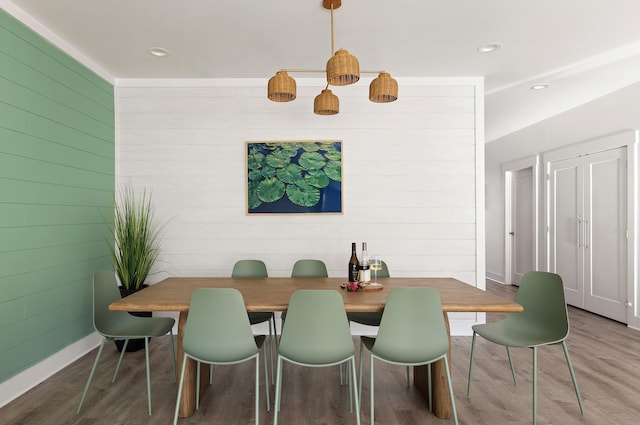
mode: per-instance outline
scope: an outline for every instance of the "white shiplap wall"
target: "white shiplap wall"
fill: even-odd
[[[158,217],[164,224],[162,255],[152,282],[168,276],[229,276],[236,259],[259,258],[266,262],[270,276],[288,276],[295,259],[318,258],[326,262],[330,276],[346,276],[351,241],[368,241],[369,252],[379,254],[388,264],[393,276],[450,276],[484,288],[484,235],[476,224],[484,215],[483,199],[482,80],[474,78],[400,80],[400,98],[392,104],[375,104],[368,101],[368,80],[353,86],[332,89],[340,97],[340,113],[332,117],[313,115],[313,99],[322,87],[322,81],[298,79],[298,99],[289,103],[273,103],[266,99],[266,80],[123,80],[116,82],[117,174],[119,182],[151,190]],[[246,140],[318,140],[336,139],[343,140],[343,215],[246,216]]]

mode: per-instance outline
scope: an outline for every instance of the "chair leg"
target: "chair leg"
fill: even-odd
[[[458,425],[458,420],[456,407],[451,378],[450,369],[447,356],[445,354],[444,358],[445,368],[447,377],[448,387],[453,416],[454,422],[455,425]]]
[[[533,371],[532,387],[533,399],[533,404],[532,408],[533,410],[533,425],[536,425],[537,401],[537,347],[532,347],[533,355],[533,367],[532,365]]]
[[[268,376],[267,359],[266,353],[264,352],[266,348],[263,346],[262,352],[263,351],[262,355],[264,363],[265,386],[266,400],[267,407],[267,411],[270,411],[270,388]],[[258,387],[257,386],[256,391],[258,391]],[[256,425],[257,425],[257,418],[256,420]],[[272,367],[272,371],[273,373],[273,369]]]
[[[150,375],[150,371],[149,348],[149,337],[145,337],[145,349],[146,369],[147,385],[148,407],[149,415],[153,414],[152,413],[151,394]]]
[[[283,362],[282,358],[278,355],[277,369],[276,380],[276,386],[274,408],[274,420],[273,425],[277,425],[278,421],[278,414],[280,410],[281,389],[282,383],[282,362]]]
[[[360,425],[360,403],[359,398],[355,384],[356,380],[356,375],[355,354],[349,361],[349,365],[348,369],[350,369],[351,373],[349,378],[352,384],[350,389],[355,399],[356,407],[355,405],[356,415],[356,419],[357,425]]]
[[[470,355],[470,362],[469,366],[468,379],[467,395],[469,398],[470,394],[471,382],[472,377],[473,359],[475,350],[475,346],[477,334],[475,331],[473,333],[471,350]]]
[[[346,375],[348,385],[349,395],[350,408],[350,412],[353,412],[353,396],[352,389],[355,385],[355,381],[351,379],[351,366],[350,362],[347,362],[346,367]],[[342,367],[342,364],[340,364],[340,367]]]
[[[259,356],[256,356],[256,360],[255,371],[256,369],[255,378],[255,425],[259,425],[259,377],[260,361]],[[265,382],[267,390],[268,388],[268,382]]]
[[[433,411],[433,401],[432,380],[432,365],[431,362],[428,366],[428,377],[427,375],[428,383],[428,405],[429,411]]]
[[[195,410],[199,410],[200,393],[200,389],[201,367],[201,362],[198,361],[196,371],[197,369],[196,378],[196,399]],[[212,370],[212,365],[209,365],[210,371]],[[211,371],[210,373],[210,379],[211,377]]]
[[[100,358],[104,345],[107,340],[106,338],[103,338],[89,376],[82,395],[79,405],[77,409],[77,413],[79,413],[83,404],[86,395],[94,374],[96,368]]]
[[[183,389],[184,379],[185,375],[187,358],[186,352],[183,357],[181,375],[180,373],[180,378],[178,386],[178,390],[175,409],[174,416],[173,425],[177,424],[179,410],[182,391]]]
[[[580,392],[578,386],[571,360],[569,355],[568,348],[565,341],[562,342],[563,349],[567,362],[572,380],[577,399],[579,404],[580,410],[582,415],[584,415],[584,410]]]
[[[373,354],[371,354],[370,359],[370,413],[371,425],[374,425],[374,404],[375,406],[374,397],[374,361]]]
[[[514,385],[517,385],[517,382],[515,370],[509,346],[506,346],[506,350],[508,355],[509,362],[511,370],[514,383]]]
[[[406,373],[407,383],[407,387],[410,387],[410,366],[406,366]]]
[[[115,382],[122,360],[126,351],[129,340],[130,339],[125,339],[124,342],[118,362],[112,378],[112,383]]]
[[[275,317],[272,312],[272,316],[268,323],[269,323],[269,353],[271,368],[271,384],[273,385],[275,381],[274,367],[274,352],[276,348],[277,338],[277,332],[275,322]]]
[[[363,368],[362,363],[363,343],[361,339],[360,343],[359,358],[359,379],[358,388],[359,392],[358,393],[358,398],[361,402],[362,398],[361,396],[362,394],[362,378]]]
[[[177,376],[176,357],[174,343],[174,341],[173,330],[170,330],[170,343],[172,358],[172,365],[173,369],[174,381],[177,382]]]

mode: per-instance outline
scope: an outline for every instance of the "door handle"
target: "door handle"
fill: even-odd
[[[515,234],[515,232],[511,231],[513,232],[509,232],[509,235],[514,236]]]

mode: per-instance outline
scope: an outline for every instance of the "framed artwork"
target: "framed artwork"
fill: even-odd
[[[247,197],[247,214],[303,214],[307,213],[332,214],[339,214],[343,213],[342,202],[342,140],[322,140],[320,141],[246,141]]]

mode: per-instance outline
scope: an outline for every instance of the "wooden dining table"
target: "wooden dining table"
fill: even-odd
[[[227,287],[236,288],[242,293],[247,311],[254,312],[277,312],[286,310],[292,293],[299,289],[316,289],[335,290],[341,292],[346,312],[383,312],[389,291],[401,287],[432,287],[439,291],[448,334],[449,330],[448,312],[522,312],[522,306],[514,302],[489,293],[453,278],[406,278],[402,277],[378,278],[383,287],[378,290],[362,290],[355,292],[346,292],[340,287],[346,280],[341,278],[302,278],[280,277],[257,278],[205,277],[170,277],[111,304],[110,310],[132,312],[151,311],[179,312],[177,350],[179,370],[183,367],[182,341],[193,291],[199,288],[216,288]],[[443,360],[433,364],[431,376],[434,414],[441,418],[451,418],[452,412]],[[195,411],[196,391],[205,392],[208,382],[201,382],[200,388],[196,389],[196,364],[189,358],[185,365],[185,379],[179,411],[181,417],[191,416]],[[414,367],[414,385],[428,401],[428,367]]]

